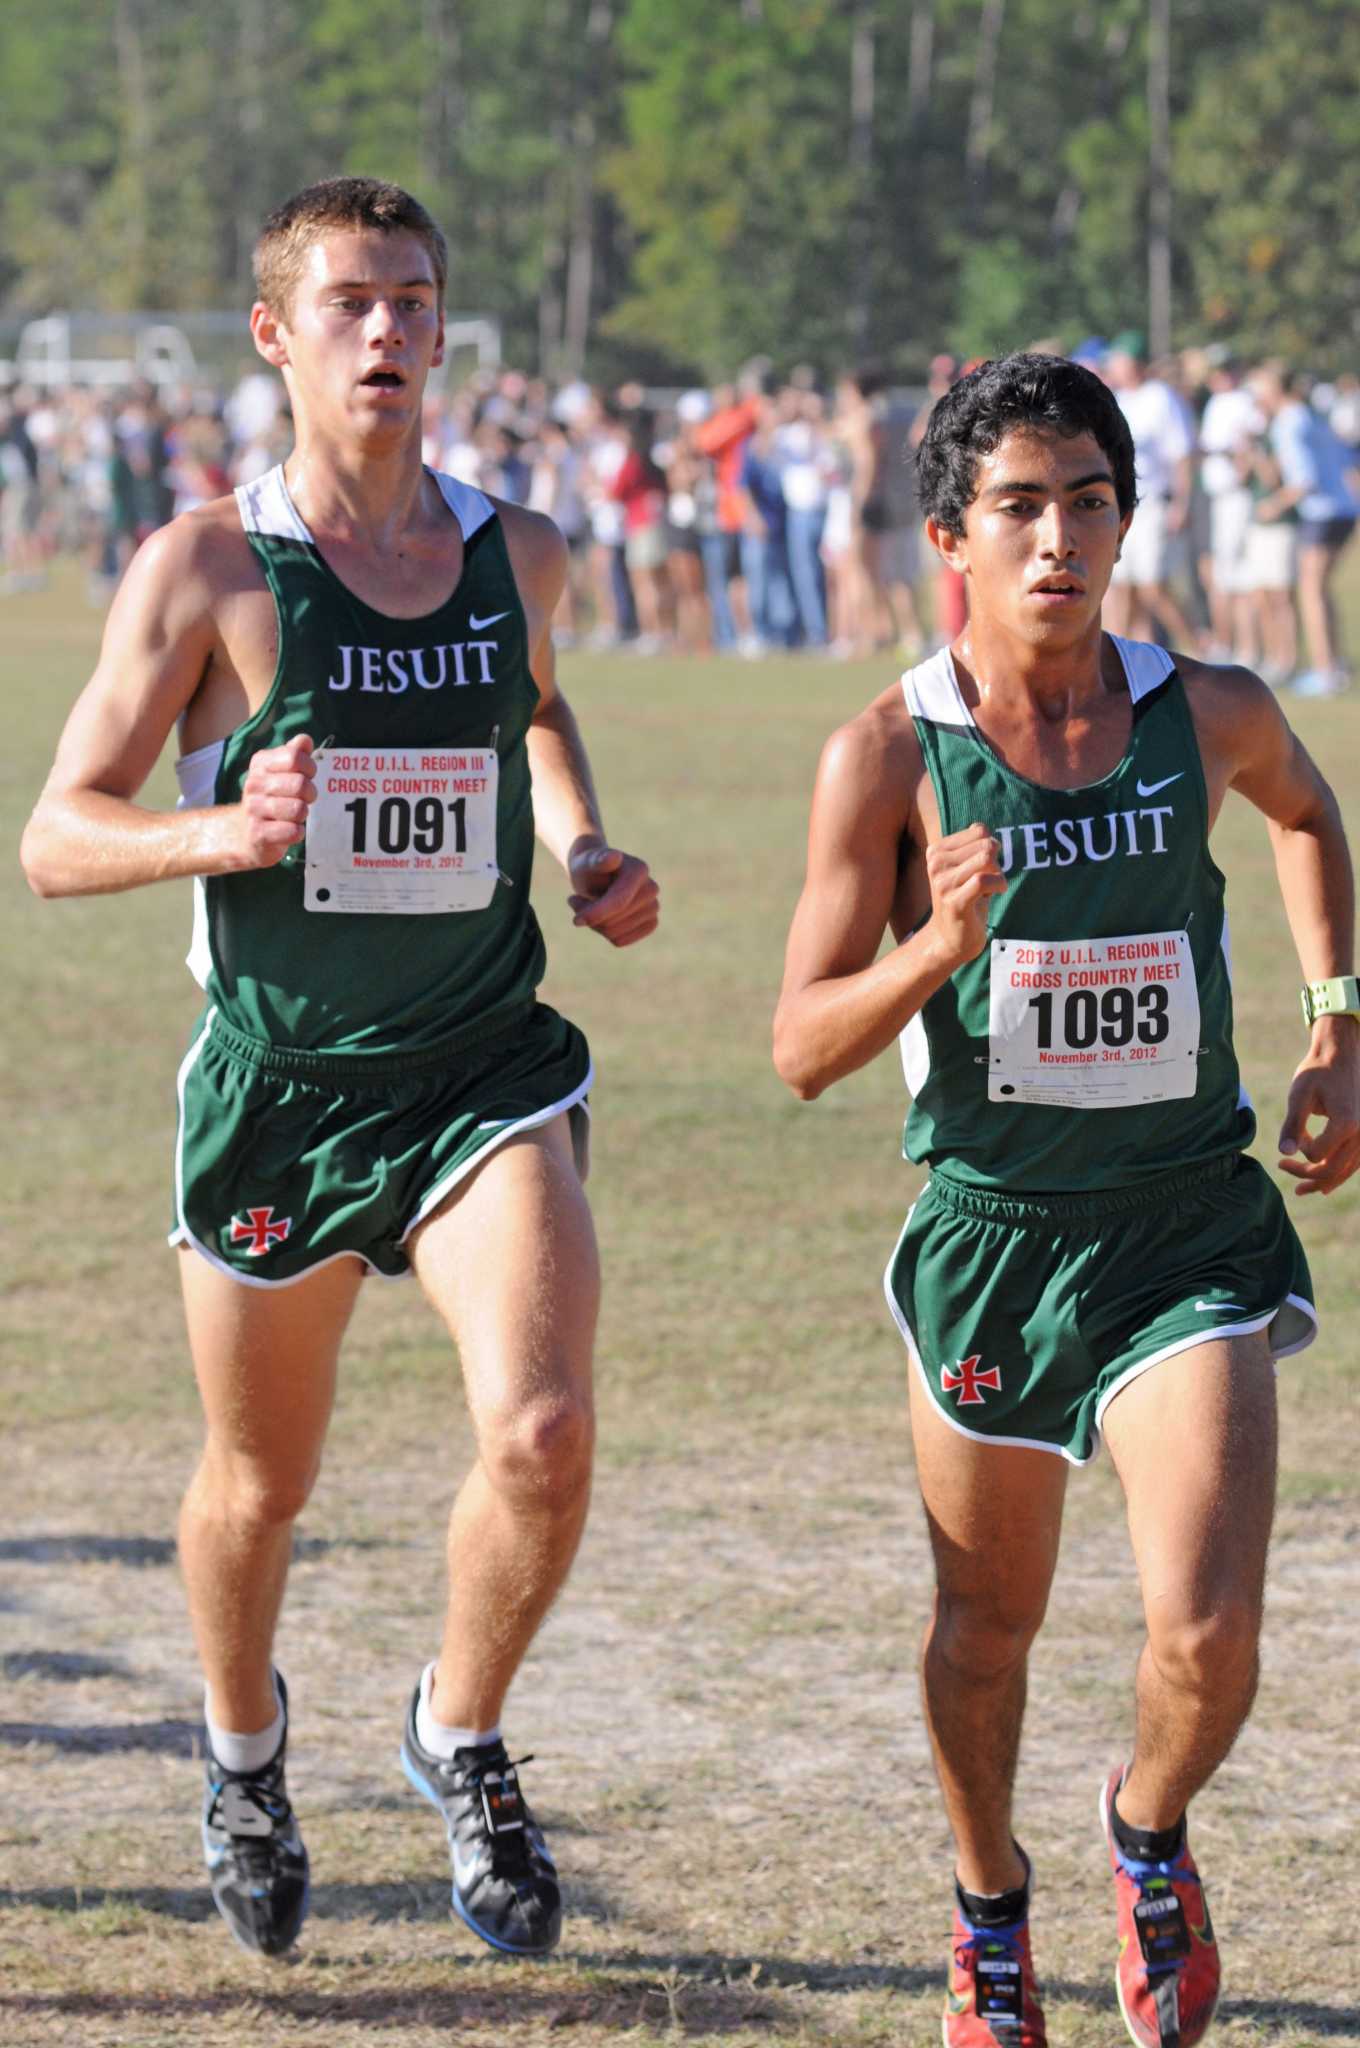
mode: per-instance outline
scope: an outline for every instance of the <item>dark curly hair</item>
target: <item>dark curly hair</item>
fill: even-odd
[[[1121,517],[1132,513],[1137,501],[1133,443],[1125,418],[1112,392],[1089,370],[1060,356],[1018,353],[983,363],[952,386],[933,408],[916,460],[922,513],[950,533],[963,534],[966,512],[976,493],[978,459],[994,451],[1008,431],[1028,427],[1072,437],[1090,433],[1110,462]]]

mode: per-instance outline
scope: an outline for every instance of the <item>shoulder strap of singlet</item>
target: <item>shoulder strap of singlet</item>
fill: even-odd
[[[922,664],[905,672],[900,681],[911,716],[942,726],[969,727],[974,721],[959,689],[951,655],[946,647]],[[1174,661],[1167,650],[1155,644],[1134,641],[1110,633],[1111,640],[1119,654],[1134,705],[1159,688],[1174,671]]]
[[[951,655],[948,648],[942,648],[926,662],[904,672],[901,682],[908,710],[914,718],[923,720],[932,725],[967,728],[972,726],[973,720],[959,689]]]
[[[280,464],[256,480],[236,487],[235,494],[244,529],[248,533],[315,544],[292,499]],[[495,510],[485,493],[442,472],[432,472],[443,498],[459,524],[465,542],[495,517]]]
[[[1131,700],[1134,704],[1160,687],[1174,671],[1174,661],[1166,649],[1154,644],[1130,640],[1111,633],[1110,638],[1120,656],[1128,683]]]
[[[436,471],[432,473],[446,503],[458,521],[465,543],[486,524],[495,517],[495,509],[487,495],[475,487],[444,473]]]
[[[245,533],[300,542],[309,546],[314,544],[288,492],[281,463],[254,481],[236,486],[235,494]]]

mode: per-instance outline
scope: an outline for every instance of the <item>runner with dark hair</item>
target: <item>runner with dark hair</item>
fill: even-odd
[[[1279,1162],[1305,1195],[1332,1192],[1360,1166],[1360,986],[1354,977],[1352,871],[1334,797],[1258,678],[1103,634],[1100,607],[1135,500],[1128,432],[1105,386],[1078,365],[1030,355],[982,365],[937,402],[920,453],[928,538],[968,582],[971,619],[954,644],[885,692],[827,743],[814,796],[806,884],[793,923],[775,1029],[775,1064],[797,1094],[810,1099],[900,1039],[912,1102],[904,1147],[931,1175],[887,1267],[887,1297],[908,1349],[917,1468],[935,1557],[938,1594],[922,1661],[925,1709],[957,1856],[954,1937],[944,2025],[946,2048],[1037,2048],[1047,2039],[1028,1943],[1031,1867],[1011,1828],[1029,1646],[1041,1623],[1057,1555],[1066,1473],[1105,1440],[1123,1487],[1149,1631],[1137,1673],[1134,1753],[1100,1788],[1115,1889],[1119,2008],[1138,2048],[1192,2048],[1208,2028],[1219,1988],[1218,1952],[1184,1817],[1245,1721],[1253,1696],[1275,1473],[1275,1359],[1310,1342],[1316,1325],[1306,1262],[1275,1185],[1247,1152],[1256,1124],[1235,1060],[1223,881],[1207,836],[1230,790],[1268,819],[1281,891],[1303,970],[1310,1042],[1290,1086]]]

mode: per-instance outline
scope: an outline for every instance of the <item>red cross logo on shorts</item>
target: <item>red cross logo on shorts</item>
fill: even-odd
[[[245,1220],[233,1217],[231,1225],[231,1242],[238,1244],[250,1239],[247,1256],[259,1256],[267,1252],[273,1242],[286,1240],[291,1228],[291,1217],[274,1221],[272,1205],[265,1207],[247,1209]]]
[[[1000,1392],[1002,1383],[1000,1369],[994,1366],[979,1371],[980,1353],[958,1361],[958,1372],[943,1368],[941,1376],[942,1389],[946,1394],[960,1389],[958,1406],[985,1404],[985,1396],[980,1390],[983,1386]]]

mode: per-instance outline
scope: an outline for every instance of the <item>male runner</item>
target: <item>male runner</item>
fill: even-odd
[[[1332,1191],[1360,1165],[1360,988],[1353,977],[1351,869],[1334,799],[1259,680],[1101,634],[1100,604],[1136,499],[1131,439],[1115,400],[1089,371],[1049,356],[985,363],[939,401],[920,450],[928,538],[969,583],[970,623],[951,647],[909,673],[828,742],[814,795],[807,882],[794,920],[775,1030],[776,1066],[798,1095],[809,1099],[901,1037],[912,1102],[905,1149],[931,1171],[888,1267],[887,1295],[912,1357],[911,1419],[939,1589],[924,1651],[924,1702],[956,1855],[957,1910],[943,2035],[948,2048],[1034,2048],[1047,2038],[1028,1950],[1029,1861],[1011,1833],[1011,1802],[1030,1643],[1039,1627],[1055,1562],[1067,1464],[1087,1462],[1102,1431],[1124,1488],[1149,1631],[1138,1672],[1135,1752],[1101,1789],[1119,1916],[1118,1996],[1130,2037],[1144,2048],[1189,2048],[1208,2028],[1220,1976],[1210,1919],[1186,1837],[1185,1808],[1231,1747],[1253,1695],[1275,1462],[1274,1357],[1308,1343],[1315,1327],[1306,1262],[1273,1183],[1244,1150],[1255,1128],[1233,1056],[1222,877],[1207,853],[1208,830],[1230,788],[1265,812],[1312,1019],[1310,1046],[1291,1086],[1280,1149],[1303,1194]],[[877,958],[886,925],[899,943]]]
[[[98,670],[73,711],[23,846],[31,884],[43,896],[106,892],[191,874],[198,899],[191,963],[209,999],[180,1072],[174,1236],[208,1437],[182,1512],[179,1543],[206,1688],[208,1755],[203,1841],[216,1903],[243,1946],[276,1955],[294,1942],[306,1911],[308,1862],[283,1782],[287,1695],[270,1659],[293,1530],[320,1463],[341,1339],[365,1271],[415,1274],[458,1345],[479,1451],[448,1526],[449,1595],[441,1650],[418,1684],[401,1745],[404,1771],[449,1827],[456,1912],[491,1946],[520,1953],[550,1949],[561,1924],[555,1869],[498,1736],[504,1694],[573,1557],[587,1510],[592,1440],[590,1373],[599,1273],[582,1183],[591,1058],[580,1032],[534,998],[545,961],[529,894],[534,830],[568,870],[577,924],[627,946],[655,928],[658,892],[643,862],[608,846],[575,720],[554,682],[550,623],[564,579],[565,547],[549,521],[421,467],[421,393],[442,348],[445,241],[426,211],[396,186],[346,177],[307,188],[269,216],[256,249],[255,346],[287,383],[297,439],[288,462],[255,483],[177,520],[138,552],[111,612]],[[133,801],[177,721],[182,807],[165,815]]]

